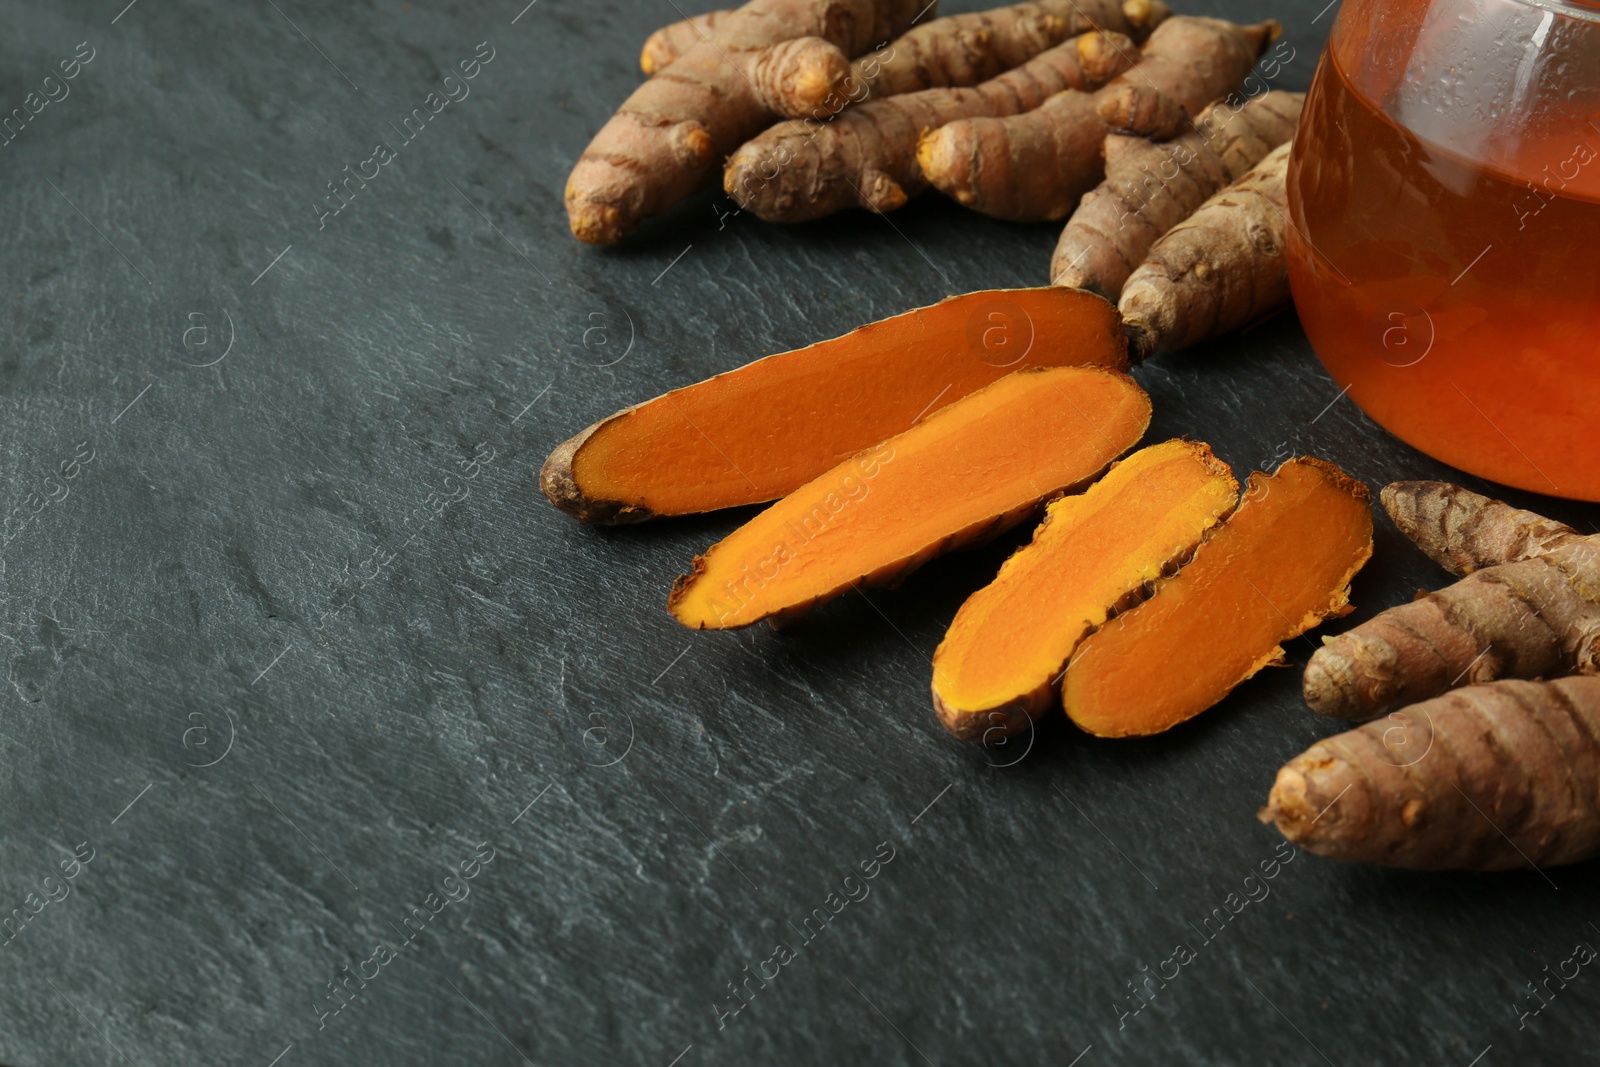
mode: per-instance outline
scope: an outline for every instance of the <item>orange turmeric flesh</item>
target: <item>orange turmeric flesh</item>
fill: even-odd
[[[1059,287],[973,292],[867,325],[841,337],[769,357],[632,407],[595,424],[555,449],[541,471],[541,489],[555,505],[587,523],[623,523],[768,501],[783,496],[859,452],[909,428],[922,417],[1024,367],[1096,364],[1125,368],[1126,347],[1115,308],[1096,296]]]
[[[1148,425],[1152,406],[1143,390],[1122,372],[1098,367],[1032,368],[1005,377],[807,483],[697,558],[691,574],[678,579],[667,606],[685,627],[719,629],[794,616],[857,585],[891,583],[942,552],[990,537],[1027,518],[1044,499],[1094,478],[1137,441]]]
[[[1031,543],[1006,560],[994,582],[974,595],[961,607],[933,658],[933,703],[941,721],[955,736],[974,741],[1008,735],[1030,723],[1058,701],[1056,682],[1078,643],[1118,607],[1192,551],[1205,532],[1233,510],[1240,487],[1227,466],[1204,444],[1173,439],[1138,451],[1115,465],[1105,477],[1080,494],[1052,502]]]
[[[1367,488],[1330,463],[1304,456],[1287,461],[1271,476],[1252,474],[1240,508],[1203,543],[1189,564],[1158,584],[1151,598],[1110,622],[1078,647],[1063,682],[1063,702],[1068,715],[1084,730],[1102,737],[1158,734],[1206,710],[1263,667],[1286,661],[1280,644],[1328,618],[1348,613],[1349,581],[1372,554],[1372,526]]]

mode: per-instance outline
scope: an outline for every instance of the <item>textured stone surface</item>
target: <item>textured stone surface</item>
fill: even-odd
[[[1253,817],[1280,762],[1334,729],[1300,705],[1296,670],[1269,671],[1199,720],[1152,741],[1097,744],[1052,720],[1026,745],[986,752],[947,740],[928,708],[928,660],[946,621],[1017,540],[938,562],[901,589],[838,602],[792,630],[691,636],[662,610],[670,581],[738,515],[605,532],[578,527],[538,497],[532,471],[556,441],[626,402],[959,290],[1043,281],[1054,230],[994,224],[932,200],[884,219],[855,214],[798,230],[761,226],[710,192],[617,251],[583,248],[568,238],[560,194],[571,161],[636,80],[637,46],[675,7],[635,0],[345,5],[115,1],[5,6],[0,102],[9,111],[86,40],[95,56],[1,153],[6,339],[0,358],[0,505],[6,518],[0,573],[0,914],[55,895],[0,952],[0,1059],[9,1064],[643,1064],[1430,1063],[1569,1062],[1589,1044],[1600,979],[1582,971],[1519,1033],[1515,1004],[1593,928],[1594,867],[1493,877],[1400,875],[1296,857],[1210,942],[1195,930],[1278,845]],[[1448,473],[1389,438],[1340,399],[1288,314],[1231,341],[1139,371],[1157,406],[1151,439],[1191,433],[1243,471],[1307,449],[1371,483]],[[1349,624],[1443,578],[1384,521]],[[1296,51],[1279,84],[1304,89],[1331,15],[1316,1],[1273,6]],[[483,41],[494,56],[409,144],[395,130]],[[813,942],[795,930],[879,845],[894,856]],[[1118,1025],[1127,986],[1182,941],[1199,947],[1148,1009]],[[382,140],[396,153],[337,215],[318,221],[327,183],[362,165]],[[727,990],[782,942],[803,946],[736,1016]],[[371,979],[337,1015],[328,988],[350,967]],[[1237,0],[1188,10],[1255,19],[1270,9]],[[1596,510],[1513,497],[1588,524]]]

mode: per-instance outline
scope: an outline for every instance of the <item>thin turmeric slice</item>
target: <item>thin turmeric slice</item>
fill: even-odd
[[[1058,702],[1056,682],[1077,645],[1119,606],[1137,597],[1141,589],[1190,553],[1208,530],[1234,509],[1240,487],[1227,466],[1204,444],[1173,440],[1142,449],[1116,464],[1106,476],[1079,495],[1067,496],[1050,504],[1033,540],[1007,560],[992,583],[966,600],[933,657],[932,699],[940,720],[955,736],[972,741],[1014,733]]]
[[[1031,368],[1005,377],[802,486],[697,558],[691,574],[678,579],[667,606],[684,626],[702,629],[731,628],[799,614],[856,586],[894,582],[938,554],[997,534],[1032,515],[1041,501],[1096,477],[1142,436],[1152,414],[1148,395],[1123,372],[1097,367]]]
[[[1087,732],[1106,737],[1149,735],[1165,730],[1206,710],[1265,666],[1286,662],[1281,644],[1330,617],[1349,613],[1349,581],[1372,554],[1372,525],[1367,487],[1328,462],[1303,456],[1286,462],[1271,476],[1252,473],[1240,508],[1203,543],[1191,561],[1171,578],[1160,581],[1150,599],[1114,619],[1079,646],[1066,672],[1062,699],[1068,715]]]
[[[911,427],[920,416],[950,404],[1017,369],[1032,366],[1101,365],[1126,367],[1126,347],[1115,308],[1098,297],[1057,287],[974,292],[869,324],[841,337],[763,359],[627,409],[592,426],[556,448],[540,471],[541,489],[557,507],[588,523],[625,523],[768,501],[785,495],[862,450]]]

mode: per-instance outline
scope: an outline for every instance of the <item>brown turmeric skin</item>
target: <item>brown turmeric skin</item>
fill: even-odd
[[[1136,64],[1090,96],[1072,93],[1055,96],[1036,109],[1002,116],[961,119],[924,133],[918,151],[919,168],[928,182],[967,206],[990,216],[1016,221],[1054,220],[1066,216],[1106,174],[1107,158],[1100,147],[1108,131],[1107,115],[1122,120],[1121,104],[1135,88],[1144,94],[1136,98],[1163,106],[1173,122],[1187,124],[1189,116],[1242,82],[1263,46],[1277,30],[1276,22],[1244,27],[1220,20],[1179,16],[1163,22],[1151,36]]]
[[[852,87],[868,87],[870,99],[935,88],[974,86],[1020,66],[1068,39],[1096,29],[1125,35],[1139,43],[1172,14],[1163,0],[1035,0],[1005,7],[925,21],[884,47],[856,61],[852,66]]]
[[[1584,536],[1567,525],[1441,481],[1406,481],[1389,484],[1380,494],[1384,508],[1400,530],[1430,558],[1451,573],[1461,577],[1485,567],[1537,557]]]
[[[734,12],[725,10],[710,12],[688,18],[661,28],[647,39],[641,53],[640,68],[647,77],[656,74],[697,44],[715,38],[719,23],[723,22]]]
[[[1253,26],[1238,26],[1219,19],[1180,17],[1167,21],[1152,35],[1138,68],[1103,91],[1097,101],[1101,118],[1115,130],[1163,139],[1173,136],[1206,106],[1241,85],[1267,45],[1281,36],[1282,26],[1273,19]]]
[[[958,120],[924,134],[919,144],[916,161],[926,180],[959,203],[988,216],[1013,221],[1052,221],[1065,217],[1104,175],[1102,145],[1108,130],[1096,111],[1095,95],[1071,90],[1053,95],[1038,108],[1019,115]]]
[[[1317,743],[1279,770],[1260,820],[1273,823],[1294,844],[1329,858],[1406,868],[1493,870],[1572,863],[1600,854],[1600,678],[1576,677],[1547,682],[1501,681],[1459,689]]]
[[[920,133],[962,117],[1013,113],[1035,107],[1057,91],[1097,87],[1125,69],[1137,49],[1127,37],[1097,33],[1084,34],[1046,52],[1025,65],[973,88],[935,89],[882,98],[848,110],[829,123],[792,121],[779,123],[738,149],[727,162],[723,188],[743,206],[769,222],[807,222],[856,205],[880,213],[896,210],[927,186],[915,156]]]
[[[1143,264],[1127,279],[1118,302],[1135,359],[1143,361],[1157,351],[1181,349],[1235,330],[1290,300],[1285,253],[1288,225],[1285,183],[1292,144],[1286,143],[1160,238]]]
[[[1600,674],[1600,536],[1582,536],[1524,512],[1462,500],[1461,506],[1475,510],[1476,517],[1462,523],[1460,506],[1452,513],[1448,498],[1465,491],[1446,486],[1435,490],[1398,490],[1384,500],[1403,514],[1402,530],[1422,511],[1421,495],[1436,514],[1470,532],[1469,546],[1458,554],[1463,566],[1476,566],[1491,544],[1535,546],[1541,541],[1553,545],[1527,557],[1476,569],[1453,585],[1385,611],[1369,621],[1325,642],[1306,667],[1302,690],[1309,705],[1321,714],[1357,720],[1372,719],[1391,707],[1427,699],[1457,686],[1507,678],[1540,678],[1573,673]]]
[[[859,100],[943,87],[973,86],[1014,68],[1070,38],[1094,29],[1123,33],[1140,43],[1172,12],[1162,0],[1032,0],[984,11],[925,20],[852,64],[850,97]],[[695,16],[660,29],[645,42],[640,65],[646,75],[654,74],[699,41],[712,37],[729,12],[721,11]]]
[[[1279,145],[1293,138],[1304,95],[1273,91],[1237,107],[1223,100],[1207,108],[1194,123],[1194,129],[1165,144],[1114,134],[1105,139],[1106,179],[1084,197],[1063,231],[1052,262],[1052,283],[1091,290],[1115,301],[1132,271],[1144,262],[1157,239],[1194,213],[1206,200],[1243,175]]]
[[[912,0],[753,0],[719,20],[716,38],[698,43],[636,90],[586,148],[568,180],[565,199],[572,233],[586,243],[615,244],[647,218],[680,202],[711,176],[724,156],[780,115],[809,115],[835,98],[842,102],[849,75],[848,59],[903,30],[924,6]]]

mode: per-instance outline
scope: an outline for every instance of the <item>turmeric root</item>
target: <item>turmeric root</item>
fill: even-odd
[[[846,111],[827,124],[795,121],[779,123],[739,148],[726,163],[724,189],[743,206],[767,221],[798,222],[819,218],[855,205],[880,213],[897,209],[927,186],[915,157],[920,132],[966,116],[1008,114],[1034,107],[1061,89],[1096,87],[1126,69],[1137,48],[1121,34],[1086,33],[1045,52],[1026,64],[973,88],[935,89],[878,99]]]
[[[1318,742],[1279,771],[1260,820],[1273,823],[1294,844],[1329,858],[1406,868],[1491,870],[1572,863],[1600,854],[1600,678],[1565,678],[1549,682],[1503,681],[1464,688],[1394,713],[1388,718]]]
[[[1239,509],[1201,544],[1193,559],[1172,578],[1159,581],[1149,599],[1111,621],[1080,645],[1065,674],[1063,701],[1068,715],[1089,733],[1110,737],[1159,733],[1206,710],[1264,667],[1286,661],[1280,644],[1330,617],[1348,613],[1349,582],[1370,556],[1372,527],[1366,488],[1332,464],[1309,457],[1288,460],[1271,476],[1253,473]]]
[[[1386,611],[1325,643],[1307,664],[1302,693],[1313,709],[1325,715],[1360,720],[1375,718],[1390,707],[1428,699],[1461,684],[1483,683],[1499,678],[1539,678],[1573,673],[1600,674],[1600,536],[1583,536],[1525,512],[1498,505],[1449,485],[1422,491],[1397,489],[1384,502],[1396,511],[1402,530],[1427,510],[1451,522],[1452,500],[1476,517],[1461,527],[1470,535],[1459,549],[1463,567],[1484,562],[1494,544],[1537,553],[1476,569],[1455,584]]]
[[[1116,311],[1096,296],[1047,287],[971,293],[864,326],[840,338],[769,357],[627,409],[592,426],[555,449],[541,471],[541,488],[552,503],[585,522],[631,523],[661,515],[680,515],[770,500],[785,495],[863,449],[912,426],[921,414],[931,413],[1022,367],[1096,363],[1121,368],[1126,360]]]
[[[1274,20],[1243,28],[1219,19],[1179,18],[1165,23],[1154,33],[1136,71],[1103,90],[1096,101],[1101,118],[1115,130],[1163,139],[1173,137],[1207,105],[1242,84],[1267,45],[1281,36],[1282,26]]]
[[[1139,43],[1172,12],[1162,0],[1031,0],[1025,3],[926,21],[851,64],[851,96],[859,98],[887,96],[939,87],[974,86],[1020,65],[1069,38],[1094,29],[1123,33]],[[710,36],[729,12],[710,12],[662,28],[645,43],[640,65],[646,75],[656,73],[695,43]]]
[[[1239,487],[1230,470],[1203,444],[1174,440],[1142,449],[1114,465],[1106,475],[1080,495],[1066,496],[1050,505],[1030,544],[1007,559],[992,583],[969,598],[957,614],[933,658],[932,702],[941,721],[957,737],[974,741],[1014,733],[1058,702],[1056,682],[1077,644],[1116,609],[1192,551],[1204,532],[1233,510]]]
[[[726,154],[771,122],[775,115],[808,115],[844,91],[849,75],[848,59],[905,28],[923,5],[914,0],[753,0],[719,21],[715,39],[699,42],[635,91],[584,151],[569,178],[565,196],[571,230],[581,241],[614,245],[643,220],[674,205],[696,189]]]
[[[1155,241],[1228,184],[1242,176],[1273,149],[1293,137],[1304,95],[1273,91],[1237,107],[1223,100],[1208,107],[1194,123],[1196,128],[1167,143],[1113,134],[1104,141],[1106,179],[1084,198],[1062,232],[1051,266],[1052,283],[1086,289],[1116,300],[1131,272],[1144,261]]]
[[[1582,536],[1567,525],[1447,483],[1434,481],[1395,482],[1384,488],[1380,495],[1384,508],[1400,530],[1432,560],[1459,578],[1487,566],[1527,559],[1544,554]]]
[[[733,11],[723,10],[696,15],[659,29],[647,39],[641,53],[640,66],[643,73],[648,76],[654,75],[674,61],[696,44],[714,38],[720,23],[725,23]]]
[[[695,560],[692,573],[679,579],[667,603],[673,615],[687,627],[721,629],[799,614],[858,585],[893,583],[936,555],[994,536],[1028,517],[1045,498],[1093,479],[1140,438],[1150,419],[1150,399],[1122,372],[1099,367],[1032,368],[1012,373],[800,487]]]
[[[1120,116],[1119,106],[1136,90],[1167,105],[1174,122],[1183,121],[1241,82],[1278,26],[1274,22],[1245,28],[1217,19],[1176,17],[1162,23],[1152,34],[1138,63],[1090,97],[1077,92],[1056,95],[1034,110],[997,117],[963,118],[924,133],[918,149],[918,163],[926,181],[965,205],[990,216],[1016,221],[1056,220],[1067,215],[1106,174],[1106,158],[1101,149],[1109,128],[1102,112]]]
[[[1172,12],[1162,0],[1035,0],[987,11],[943,17],[912,28],[889,45],[855,61],[852,67],[852,87],[867,86],[873,98],[943,87],[975,86],[1028,62],[1047,49],[1088,31],[1099,30],[1124,34],[1136,42],[1145,40]]]
[[[982,117],[955,121],[924,134],[917,148],[917,163],[926,181],[957,202],[991,217],[1014,221],[1057,220],[1069,214],[1085,191],[1094,187],[1105,175],[1101,147],[1108,130],[1098,115],[1094,95],[1071,90],[1055,94],[1034,110],[1008,117]]]
[[[1285,186],[1291,143],[1282,144],[1252,169],[1156,241],[1147,259],[1124,283],[1119,302],[1134,359],[1141,361],[1160,349],[1180,349],[1228,332],[1291,300],[1284,253],[1288,222]]]

